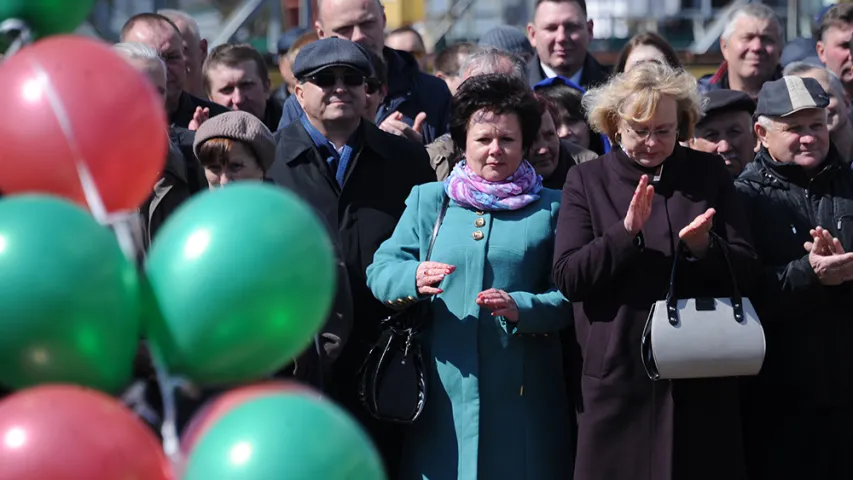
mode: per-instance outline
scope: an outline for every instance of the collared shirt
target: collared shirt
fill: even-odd
[[[301,115],[300,120],[318,150],[325,158],[327,163],[335,174],[336,180],[339,186],[343,186],[346,173],[350,161],[358,150],[360,142],[359,130],[356,130],[344,146],[338,147],[330,141],[315,127],[311,124],[306,115]]]
[[[546,78],[552,78],[558,76],[556,72],[548,66],[540,61],[540,65],[543,72]],[[569,79],[570,80],[577,85],[580,85],[581,79],[583,72],[583,65]]]

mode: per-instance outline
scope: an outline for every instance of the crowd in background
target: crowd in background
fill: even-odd
[[[641,33],[628,42],[612,67],[601,65],[588,50],[595,30],[583,0],[538,0],[526,31],[501,25],[474,42],[453,43],[431,58],[418,31],[407,27],[387,33],[379,0],[319,0],[315,28],[287,31],[279,42],[277,64],[284,83],[274,90],[265,56],[249,45],[225,44],[209,50],[192,17],[174,10],[135,15],[124,25],[116,50],[149,79],[162,96],[169,119],[170,148],[163,173],[141,211],[148,246],[172,213],[195,194],[236,181],[264,181],[298,193],[321,217],[337,250],[337,291],[334,306],[315,344],[279,373],[319,388],[358,418],[379,448],[391,479],[708,479],[853,478],[853,462],[846,448],[853,444],[853,252],[853,57],[853,4],[837,4],[816,18],[814,38],[783,42],[783,28],[771,8],[751,3],[734,9],[719,40],[724,63],[699,81],[686,72],[675,50],[656,33]],[[754,300],[767,336],[767,357],[757,377],[651,381],[641,366],[640,339],[650,306],[665,293],[673,263],[680,260],[679,293],[686,296],[727,296],[733,279]],[[383,318],[419,302],[431,304],[425,339],[429,386],[423,417],[406,427],[375,420],[360,404],[358,374]],[[154,386],[134,401],[137,412],[156,425],[160,401]],[[180,416],[187,419],[211,391],[182,395]],[[154,385],[144,348],[137,366],[140,383]]]

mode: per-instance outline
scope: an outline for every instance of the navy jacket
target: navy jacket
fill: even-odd
[[[409,125],[413,125],[415,117],[421,112],[425,112],[427,117],[422,133],[426,145],[448,131],[449,124],[451,95],[445,83],[441,80],[420,70],[414,57],[408,53],[385,47],[383,53],[388,69],[388,95],[376,113],[375,124],[380,125],[391,113],[398,112],[403,113],[403,121]],[[281,120],[278,127],[279,130],[285,127],[303,114],[302,108],[292,94],[285,102]]]

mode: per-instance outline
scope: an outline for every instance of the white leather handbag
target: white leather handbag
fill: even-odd
[[[674,289],[677,266],[684,249],[683,242],[679,242],[675,255],[666,299],[657,302],[653,305],[644,329],[641,348],[643,364],[649,377],[653,380],[745,376],[751,376],[759,373],[765,357],[765,335],[757,315],[749,299],[741,297],[732,269],[725,244],[716,234],[712,233],[712,240],[721,250],[732,281],[732,294],[730,298],[704,298],[676,299]]]

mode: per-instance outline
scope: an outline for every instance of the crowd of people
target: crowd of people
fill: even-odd
[[[209,50],[192,17],[174,10],[135,15],[124,25],[116,49],[160,91],[169,118],[170,148],[163,173],[141,210],[147,247],[173,212],[195,194],[236,181],[265,181],[297,193],[325,223],[338,260],[335,304],[314,345],[279,372],[320,389],[358,419],[381,451],[390,479],[552,479],[603,480],[853,478],[853,348],[853,123],[852,4],[837,4],[816,18],[814,41],[795,40],[784,48],[782,25],[771,8],[751,3],[734,9],[719,40],[724,61],[714,73],[698,80],[684,69],[674,49],[656,33],[641,33],[628,42],[612,68],[601,65],[588,50],[595,27],[583,0],[538,0],[526,31],[501,25],[478,40],[450,45],[429,62],[422,37],[410,27],[387,33],[383,8],[379,0],[319,0],[315,28],[287,32],[279,44],[277,63],[285,84],[273,90],[265,57],[249,45],[225,44]],[[642,367],[641,339],[650,307],[667,293],[673,264],[678,258],[677,292],[686,298],[731,296],[733,281],[754,302],[766,334],[767,355],[758,376],[653,381]],[[421,302],[430,306],[423,338],[428,385],[422,417],[407,427],[377,420],[361,405],[359,372],[386,316]],[[136,369],[147,390],[130,401],[138,413],[156,426],[160,400],[143,347]],[[178,406],[184,421],[214,392],[183,392]]]

